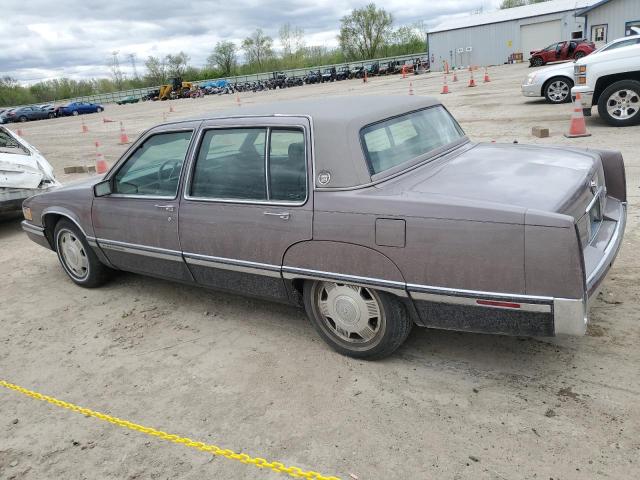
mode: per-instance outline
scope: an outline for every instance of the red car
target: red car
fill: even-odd
[[[547,63],[552,62],[572,60],[581,58],[593,52],[596,48],[595,43],[585,40],[572,40],[570,41],[563,41],[552,44],[544,49],[530,52],[531,56],[530,61],[531,66],[541,66]]]

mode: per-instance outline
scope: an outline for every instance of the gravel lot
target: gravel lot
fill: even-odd
[[[608,147],[621,150],[625,156],[630,205],[628,228],[622,252],[593,308],[588,335],[580,338],[526,339],[415,329],[404,347],[386,361],[362,362],[334,354],[317,336],[301,310],[127,274],[98,290],[81,290],[65,277],[54,254],[28,241],[14,218],[0,222],[0,299],[0,379],[135,422],[235,450],[349,479],[623,479],[640,478],[640,274],[639,235],[640,127],[613,129],[596,116],[586,120],[593,137],[569,140],[561,135],[568,127],[572,105],[554,106],[520,96],[520,82],[528,70],[524,64],[490,68],[491,83],[468,88],[466,73],[451,87],[453,94],[440,96],[473,140]],[[0,389],[0,479],[272,479],[286,477],[143,436]],[[63,166],[94,162],[93,140],[101,140],[108,162],[114,162],[126,147],[118,145],[119,123],[102,123],[102,116],[122,122],[131,138],[162,120],[170,105],[177,111],[166,116],[178,119],[229,107],[241,112],[233,96],[118,106],[108,105],[105,114],[83,116],[90,132],[82,135],[78,117],[23,124],[24,135],[51,161],[63,183],[83,174],[63,175]],[[243,105],[307,96],[408,93],[410,81],[417,95],[435,95],[441,90],[442,76],[428,75],[402,80],[399,76],[301,87],[280,91],[239,94]],[[533,125],[549,126],[553,137],[539,140],[529,134]]]

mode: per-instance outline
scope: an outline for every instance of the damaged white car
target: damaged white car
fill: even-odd
[[[5,127],[0,126],[0,213],[21,210],[23,200],[33,195],[47,191],[60,185],[55,179],[52,167],[37,149]]]

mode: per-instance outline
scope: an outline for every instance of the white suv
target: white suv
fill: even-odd
[[[606,45],[589,55],[575,62],[574,67],[574,81],[575,85],[571,91],[573,99],[577,93],[581,93],[585,116],[590,116],[592,106],[597,105],[599,114],[608,124],[615,126],[627,126],[640,124],[640,35],[635,35],[619,39]]]

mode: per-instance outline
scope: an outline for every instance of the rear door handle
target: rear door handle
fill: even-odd
[[[265,210],[264,215],[271,216],[276,216],[280,218],[280,219],[287,220],[290,218],[290,213],[288,212],[270,212],[266,211]]]
[[[174,205],[160,205],[158,204],[154,206],[157,208],[162,209],[169,212],[173,212],[175,208]]]

